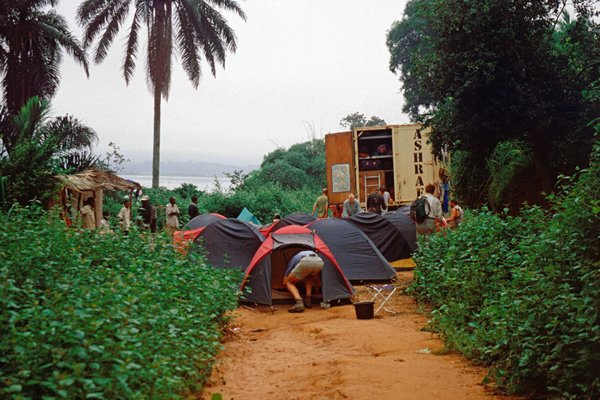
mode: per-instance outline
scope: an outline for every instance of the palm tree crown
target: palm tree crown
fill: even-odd
[[[119,29],[123,26],[133,5],[133,17],[129,28],[122,68],[125,80],[128,84],[135,68],[139,45],[140,30],[144,24],[147,28],[147,56],[146,71],[149,84],[154,94],[154,144],[153,167],[153,186],[158,187],[158,169],[160,153],[160,97],[168,99],[171,77],[173,52],[178,53],[184,70],[196,89],[202,75],[201,60],[209,65],[212,74],[216,75],[216,65],[220,64],[224,67],[227,52],[236,52],[236,36],[219,9],[233,12],[245,20],[246,16],[236,0],[85,0],[78,9],[78,20],[85,28],[83,43],[86,48],[98,39],[92,56],[97,64],[103,60]]]
[[[60,77],[59,67],[62,59],[62,49],[71,55],[77,62],[81,64],[88,76],[87,56],[80,43],[69,30],[66,20],[52,9],[46,10],[47,6],[55,6],[59,0],[8,0],[0,2],[0,75],[3,94],[3,107],[0,128],[3,132],[2,142],[8,151],[15,146],[18,139],[18,133],[12,125],[10,116],[17,114],[30,98],[35,95],[49,100],[56,92]]]

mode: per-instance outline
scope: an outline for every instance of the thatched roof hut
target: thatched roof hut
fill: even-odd
[[[70,224],[79,217],[79,212],[85,200],[90,197],[94,198],[95,203],[96,225],[102,219],[103,199],[104,190],[119,190],[128,191],[130,198],[133,192],[141,189],[141,185],[136,182],[122,178],[113,173],[95,169],[91,169],[81,173],[72,175],[59,175],[55,177],[60,184],[59,201],[65,211],[64,213],[65,221]]]

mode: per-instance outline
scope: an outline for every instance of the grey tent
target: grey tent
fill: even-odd
[[[390,280],[396,276],[396,272],[368,237],[357,227],[344,219],[332,218],[319,219],[307,225],[307,229],[314,230],[329,248],[336,259],[347,278],[352,281],[365,280],[369,281],[382,280]]]
[[[216,267],[229,268],[237,268],[243,271],[250,262],[255,253],[262,243],[264,239],[258,229],[249,223],[232,218],[226,219],[219,219],[206,226],[199,232],[192,245],[190,251],[198,251],[202,248],[209,264]]]
[[[414,222],[405,211],[407,209],[398,209],[398,210],[384,214],[383,217],[391,222],[400,232],[404,238],[410,250],[411,255],[416,249],[417,247],[417,239],[416,226]]]
[[[218,220],[227,218],[222,215],[215,213],[204,213],[206,214],[201,214],[195,217],[186,224],[185,230],[193,230],[201,228],[206,226]]]
[[[303,213],[295,213],[284,217],[274,224],[270,224],[260,228],[261,233],[267,238],[271,233],[275,232],[284,227],[292,225],[303,226],[315,220],[313,216]]]
[[[257,251],[245,271],[245,275],[241,288],[243,292],[242,301],[272,305],[272,291],[275,286],[280,286],[287,263],[297,252],[308,249],[315,251],[323,260],[325,265],[321,273],[321,279],[322,297],[325,302],[350,298],[353,294],[353,287],[345,276],[338,262],[328,247],[317,234],[305,227],[292,225],[283,228],[268,237]]]
[[[410,247],[401,233],[391,221],[378,214],[374,213],[365,212],[353,215],[346,219],[363,231],[371,240],[387,260],[391,262],[396,260],[410,257],[411,253]]]

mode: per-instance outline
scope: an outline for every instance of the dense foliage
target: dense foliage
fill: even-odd
[[[10,205],[15,202],[25,205],[35,201],[39,201],[45,204],[52,196],[56,195],[56,182],[52,176],[61,173],[81,172],[81,168],[106,166],[105,160],[88,153],[97,141],[97,133],[75,118],[68,116],[49,119],[50,103],[36,96],[28,100],[10,122],[10,129],[17,133],[16,140],[13,144],[9,155],[0,155],[0,176],[4,176],[7,181],[7,199]],[[4,126],[0,126],[0,138],[2,135]]]
[[[55,215],[17,208],[8,215],[0,212],[0,283],[0,398],[107,398],[176,398],[201,389],[209,373],[220,339],[219,327],[225,312],[237,305],[238,276],[235,272],[208,267],[200,257],[179,257],[164,236],[149,237],[132,232],[128,237],[115,234],[100,235],[93,232],[67,228]]]
[[[600,56],[600,26],[587,16],[593,11],[593,1],[574,1],[579,17],[573,20],[567,15],[561,15],[563,2],[552,0],[534,2],[522,0],[413,0],[408,3],[402,20],[394,23],[388,34],[387,43],[391,54],[390,68],[401,76],[406,101],[404,109],[415,120],[423,121],[433,128],[431,139],[436,150],[464,151],[463,161],[469,162],[458,170],[479,168],[480,173],[471,175],[476,181],[453,185],[466,204],[477,205],[489,200],[488,194],[508,200],[511,205],[518,205],[524,200],[539,200],[541,191],[551,191],[558,173],[570,173],[587,162],[594,131],[586,124],[600,113],[598,98],[586,94],[595,90],[600,73],[597,61]],[[530,180],[528,192],[497,193],[501,186],[480,189],[496,178],[497,171],[487,169],[488,157],[509,147],[500,143],[520,141],[532,156],[532,164],[513,164],[513,174],[527,173]]]
[[[547,393],[558,398],[598,398],[600,394],[600,378],[597,373],[600,362],[600,179],[600,145],[596,144],[590,168],[571,178],[563,193],[551,197],[552,209],[547,212],[535,207],[524,210],[519,216],[498,215],[485,210],[469,214],[459,229],[422,240],[415,259],[417,263],[413,292],[420,300],[428,302],[433,308],[432,327],[441,333],[449,347],[461,351],[469,357],[491,366],[490,375],[499,386],[511,392],[530,392]]]
[[[155,189],[144,189],[144,194],[149,195],[154,205],[165,206],[171,196],[175,197],[181,212],[180,222],[184,223],[188,221],[187,208],[194,194],[199,197],[198,205],[201,212],[218,213],[228,217],[237,217],[245,206],[263,223],[270,223],[275,213],[283,216],[298,212],[309,213],[322,188],[326,186],[325,165],[325,148],[324,141],[315,139],[307,142],[295,144],[288,149],[279,148],[265,156],[260,168],[248,174],[237,171],[229,176],[232,182],[228,188],[218,185],[216,190],[210,193],[203,192],[193,185],[185,184],[171,191],[163,188]],[[115,216],[121,207],[122,194],[108,199],[104,206]],[[164,226],[165,212],[158,212],[158,227]]]

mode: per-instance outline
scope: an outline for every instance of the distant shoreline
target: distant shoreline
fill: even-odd
[[[231,183],[231,180],[225,176],[216,176],[174,175],[159,175],[159,186],[171,190],[179,187],[184,184],[191,184],[196,186],[200,190],[208,192],[214,191],[217,187],[215,180],[218,181],[221,188],[228,189]],[[137,182],[142,186],[148,188],[152,186],[152,175],[148,174],[133,174],[119,173],[118,175],[122,178]]]

